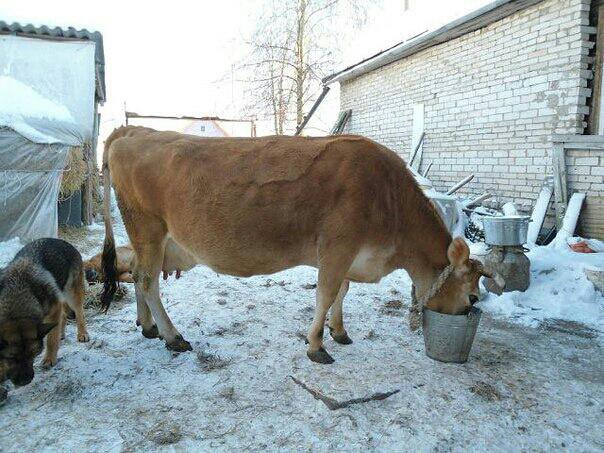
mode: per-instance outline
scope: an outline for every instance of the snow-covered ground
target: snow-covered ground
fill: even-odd
[[[104,315],[91,308],[86,311],[92,342],[85,344],[75,342],[75,325],[69,325],[59,353],[59,364],[50,371],[37,370],[33,383],[23,388],[11,389],[6,404],[0,408],[0,450],[92,450],[96,451],[173,450],[213,451],[217,450],[404,451],[508,451],[533,450],[602,451],[603,447],[604,375],[602,348],[602,296],[589,289],[576,260],[594,259],[537,248],[530,255],[533,266],[531,289],[523,295],[490,296],[482,305],[486,310],[468,363],[460,365],[438,363],[425,356],[422,336],[409,331],[406,319],[411,281],[403,271],[393,273],[377,285],[353,284],[344,304],[345,321],[354,345],[337,345],[326,335],[325,346],[337,361],[332,365],[318,365],[307,360],[303,338],[313,316],[315,269],[300,267],[271,276],[242,279],[216,274],[203,266],[161,284],[162,299],[174,323],[192,344],[195,351],[178,355],[167,350],[161,341],[144,339],[135,326],[136,310],[133,288]],[[389,398],[332,411],[293,381],[290,376],[340,401],[376,393],[401,390]],[[77,244],[87,256],[99,250],[103,230],[95,226]],[[14,240],[0,246],[0,267],[20,248]],[[124,241],[123,229],[118,224],[117,235]]]
[[[546,319],[558,319],[581,323],[604,334],[604,297],[586,277],[583,269],[596,267],[604,270],[604,253],[589,254],[572,252],[569,247],[559,248],[534,246],[527,254],[531,263],[531,284],[526,292],[517,291],[506,293],[500,296],[488,294],[478,307],[497,317],[537,328]],[[473,247],[477,254],[486,253]]]

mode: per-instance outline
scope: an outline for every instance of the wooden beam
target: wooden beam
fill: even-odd
[[[567,149],[580,149],[584,148],[597,149],[604,149],[604,135],[553,135],[552,138],[553,145],[561,144]]]
[[[339,115],[339,116],[330,133],[330,135],[337,135],[342,133],[347,123],[350,118],[352,111],[351,109],[350,109],[342,111]]]
[[[424,140],[425,134],[425,132],[422,132],[418,141],[411,155],[411,157],[408,164],[409,167],[412,167],[413,163],[422,144]]]
[[[447,195],[451,195],[457,191],[462,187],[468,183],[473,179],[475,175],[471,174],[459,182],[446,192]]]
[[[209,121],[232,122],[247,122],[251,123],[255,120],[248,118],[224,118],[216,116],[205,116],[201,117],[189,116],[178,116],[156,115],[143,115],[133,112],[125,111],[126,120],[133,118],[158,119],[186,120],[198,121]]]
[[[593,66],[594,77],[593,81],[590,113],[588,117],[588,132],[591,134],[604,134],[604,131],[601,131],[599,126],[602,113],[600,108],[602,95],[601,91],[602,79],[602,56],[604,48],[604,7],[597,5],[597,26],[596,45],[595,60]]]

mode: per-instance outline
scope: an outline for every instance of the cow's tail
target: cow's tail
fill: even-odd
[[[111,176],[108,163],[108,152],[112,141],[111,136],[106,140],[103,161],[103,170],[104,198],[103,202],[104,212],[103,212],[105,228],[105,237],[102,255],[102,268],[104,280],[104,286],[101,298],[101,305],[104,310],[107,311],[118,288],[118,279],[115,242],[111,214]]]

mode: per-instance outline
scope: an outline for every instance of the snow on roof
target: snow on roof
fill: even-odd
[[[46,119],[55,121],[70,122],[74,123],[74,118],[66,107],[47,98],[23,83],[9,76],[0,76],[0,99],[2,99],[0,106],[0,125],[11,126],[4,121],[16,117],[24,117]]]
[[[27,119],[38,119],[53,122],[76,124],[74,118],[66,107],[47,98],[23,83],[9,76],[0,76],[0,110],[0,127],[7,127],[34,141],[47,142],[54,142],[55,140],[30,125]]]

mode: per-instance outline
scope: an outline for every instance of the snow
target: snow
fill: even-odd
[[[548,319],[534,329],[512,310],[496,312],[495,305],[507,306],[510,295],[488,299],[469,362],[463,365],[437,363],[425,356],[422,336],[409,331],[406,316],[409,305],[410,279],[404,271],[396,271],[377,285],[353,284],[344,303],[345,324],[355,344],[339,346],[326,333],[325,346],[337,361],[329,366],[314,364],[306,358],[303,338],[313,317],[315,269],[303,266],[268,277],[237,278],[218,274],[199,266],[179,278],[161,282],[162,300],[175,325],[192,344],[194,352],[176,354],[166,350],[161,341],[144,339],[135,325],[136,307],[132,285],[125,285],[128,294],[105,314],[91,307],[85,310],[92,342],[85,344],[75,342],[75,325],[69,324],[56,367],[46,372],[38,368],[33,382],[24,388],[10,388],[8,400],[0,410],[0,449],[4,451],[31,450],[157,451],[308,450],[322,451],[449,450],[601,450],[603,441],[599,424],[601,419],[602,371],[600,334],[578,324]],[[601,308],[602,298],[589,291],[577,266],[578,260],[594,260],[586,256],[576,257],[540,247],[532,252],[535,276],[530,304],[537,304],[540,294],[557,301],[572,296],[585,310],[590,298]],[[339,401],[399,389],[398,393],[382,401],[360,404],[332,412],[291,380],[290,375]],[[20,247],[16,240],[0,244],[0,263],[5,264]],[[87,230],[86,244],[92,241],[100,251],[104,230],[97,226]],[[118,241],[126,238],[119,220],[115,225]],[[559,294],[553,295],[549,277],[559,283]],[[559,313],[564,316],[576,316],[573,310]],[[582,321],[589,322],[587,310]]]
[[[66,107],[48,99],[39,93],[23,83],[9,76],[3,75],[0,78],[0,126],[6,126],[16,131],[25,136],[34,137],[41,134],[29,125],[26,120],[28,118],[47,119],[51,121],[57,121],[70,123],[74,123],[74,118]]]
[[[537,246],[527,253],[531,263],[531,281],[529,289],[524,292],[514,291],[497,296],[490,294],[480,303],[479,307],[497,317],[533,327],[538,327],[545,319],[559,319],[581,323],[600,332],[604,332],[604,296],[596,290],[583,271],[585,267],[597,267],[604,268],[604,253],[587,254],[574,252],[569,249],[555,249],[544,246]],[[476,251],[477,247],[472,252],[479,254],[485,253]]]
[[[0,99],[2,99],[2,104],[0,108],[0,115],[37,118],[69,122],[73,122],[73,118],[68,109],[64,106],[53,102],[23,83],[11,77],[5,75],[0,77]]]
[[[527,234],[527,244],[530,246],[535,244],[542,226],[552,194],[552,189],[549,185],[545,185],[541,190],[532,212]]]
[[[551,243],[550,242],[550,247],[564,250],[568,245],[567,241],[573,234],[575,230],[582,206],[585,199],[585,193],[573,193],[569,202],[562,222],[562,226]]]

